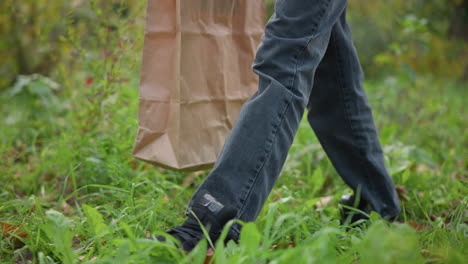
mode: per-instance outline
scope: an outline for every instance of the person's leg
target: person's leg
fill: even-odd
[[[315,74],[314,84],[308,104],[308,120],[337,171],[344,181],[355,191],[359,188],[361,197],[370,204],[373,209],[385,218],[389,219],[398,215],[400,210],[398,198],[395,191],[393,183],[385,167],[381,147],[365,92],[362,86],[363,73],[352,40],[344,11],[338,22],[333,26],[327,50]]]
[[[277,0],[275,8],[275,12],[267,24],[262,42],[257,52],[253,67],[254,72],[259,75],[259,89],[243,107],[235,124],[212,171],[202,184],[191,200],[189,207],[193,209],[198,203],[205,204],[207,208],[214,204],[213,208],[232,207],[236,212],[236,218],[245,221],[252,221],[256,219],[280,173],[306,107],[313,84],[314,73],[326,50],[333,25],[337,22],[346,5],[346,0]]]

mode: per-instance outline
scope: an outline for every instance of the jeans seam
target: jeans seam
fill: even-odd
[[[245,196],[244,200],[241,205],[238,211],[236,218],[240,217],[244,211],[246,202],[250,196],[253,189],[253,184],[254,186],[258,179],[258,177],[264,166],[264,165],[271,154],[271,150],[274,142],[278,133],[279,133],[279,128],[284,119],[286,115],[286,113],[289,108],[291,104],[291,100],[293,95],[292,93],[287,100],[286,103],[285,107],[283,111],[280,116],[279,121],[276,126],[270,141],[271,141],[271,143],[269,147],[269,149],[265,149],[266,151],[266,155],[264,160],[262,161],[253,178],[250,178],[252,182],[249,182],[249,186],[247,192],[244,196]]]
[[[289,89],[292,91],[292,89],[296,79],[298,66],[300,62],[300,58],[309,45],[317,31],[323,19],[326,10],[329,5],[330,0],[323,6],[320,15],[317,25],[311,34],[310,33],[311,37],[306,38],[307,42],[297,55],[294,60],[296,60],[294,64],[295,68],[294,72]],[[254,177],[249,179],[249,186],[247,192],[244,196],[242,203],[238,211],[236,218],[239,218],[242,214],[245,208],[245,204],[250,196],[254,186],[258,179],[258,177],[271,153],[271,149],[273,144],[271,144],[267,150],[266,148],[266,154],[265,158],[261,163]],[[291,103],[291,99],[295,93],[292,93],[288,99],[285,109],[282,114],[280,118],[279,122],[275,129],[271,142],[273,143],[278,133],[279,129],[278,129],[284,119],[285,114],[289,107]]]
[[[308,38],[306,38],[307,41],[303,48],[302,48],[297,56],[296,55],[294,59],[295,61],[295,66],[294,75],[290,78],[292,78],[290,86],[291,91],[293,87],[296,79],[297,73],[297,67],[299,63],[298,61],[301,56],[307,48],[317,32],[318,29],[323,19],[324,13],[325,15],[325,10],[328,8],[330,1],[331,0],[327,1],[325,6],[321,9],[321,11],[319,15],[319,19],[313,31],[310,35],[312,36]]]
[[[332,31],[331,40],[336,51],[337,55],[337,61],[338,65],[337,69],[338,73],[338,83],[339,87],[340,95],[343,100],[343,103],[345,115],[344,115],[349,127],[350,127],[351,133],[354,139],[357,144],[357,154],[362,167],[363,167],[365,172],[365,176],[371,188],[369,191],[373,193],[375,189],[375,187],[373,183],[370,179],[369,171],[367,165],[363,162],[361,158],[362,154],[360,142],[356,136],[356,131],[350,119],[349,120],[350,111],[348,107],[348,103],[349,101],[343,89],[342,74],[341,67],[340,67],[342,63],[340,50],[337,47],[336,42],[336,38],[334,35],[333,29]],[[356,152],[356,150],[353,151]]]

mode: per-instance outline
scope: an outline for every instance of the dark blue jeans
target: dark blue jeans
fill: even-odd
[[[267,25],[253,65],[253,70],[259,77],[259,87],[257,92],[245,103],[212,171],[202,184],[191,200],[191,206],[202,188],[222,204],[234,207],[237,211],[237,219],[245,221],[254,221],[261,210],[280,173],[306,107],[308,110],[308,120],[324,149],[341,177],[353,190],[360,189],[361,197],[371,205],[374,210],[385,218],[395,217],[400,211],[399,202],[391,179],[385,167],[381,147],[365,92],[362,86],[362,71],[345,16],[347,0],[277,0],[274,13]]]

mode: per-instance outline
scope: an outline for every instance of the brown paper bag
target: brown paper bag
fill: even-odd
[[[264,28],[264,0],[148,0],[139,103],[139,128],[133,152],[135,157],[168,168],[183,170],[196,170],[210,167],[215,161],[224,143],[225,139],[237,117],[242,105],[257,89],[257,78],[250,68]]]

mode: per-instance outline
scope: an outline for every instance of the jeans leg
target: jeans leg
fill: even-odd
[[[337,171],[346,183],[354,190],[360,189],[362,198],[372,205],[374,210],[384,217],[389,218],[395,217],[400,212],[399,203],[392,180],[385,167],[381,147],[365,92],[362,86],[362,70],[352,40],[344,11],[338,22],[333,26],[327,50],[315,74],[314,84],[308,104],[308,120],[318,138]]]
[[[204,181],[189,203],[193,205],[194,200],[199,200],[200,190],[206,191],[220,203],[234,207],[237,211],[236,218],[246,221],[252,221],[256,219],[280,173],[306,107],[313,84],[313,79],[315,71],[325,53],[333,26],[339,18],[346,6],[346,0],[277,0],[274,14],[267,24],[262,42],[257,52],[253,67],[254,72],[259,75],[259,89],[244,105],[212,171]]]

